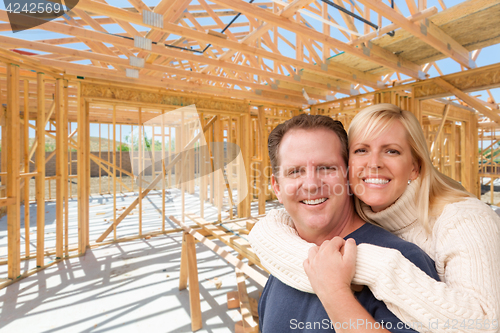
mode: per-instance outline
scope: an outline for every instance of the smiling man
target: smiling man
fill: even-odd
[[[259,302],[259,322],[262,333],[336,331],[349,332],[387,331],[396,332],[413,331],[398,319],[382,302],[377,300],[367,287],[353,294],[350,287],[355,267],[356,243],[368,243],[396,249],[432,277],[437,278],[433,261],[415,245],[404,241],[380,228],[366,223],[356,214],[352,198],[349,194],[347,166],[348,162],[347,135],[341,123],[325,116],[303,114],[278,125],[271,133],[268,140],[269,154],[273,171],[271,182],[278,199],[284,206],[284,210],[272,211],[255,225],[250,234],[250,242],[264,265],[271,273]],[[309,258],[313,260],[322,256],[332,256],[331,264],[338,266],[338,274],[332,277],[318,276],[316,281],[327,280],[332,288],[327,293],[315,290],[319,296],[291,288],[288,283],[294,277],[280,275],[280,267],[267,267],[269,251],[280,251],[279,233],[274,242],[265,242],[262,233],[272,233],[273,230],[266,229],[266,219],[281,219],[306,242],[317,245],[321,248],[311,250]]]

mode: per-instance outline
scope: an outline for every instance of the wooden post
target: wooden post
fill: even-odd
[[[81,85],[78,81],[77,98],[78,111],[77,116],[77,125],[79,133],[77,140],[78,148],[77,168],[78,198],[78,217],[79,239],[78,246],[80,254],[85,254],[88,243],[88,237],[89,233],[88,226],[88,204],[89,198],[87,188],[88,177],[89,177],[88,171],[89,169],[87,163],[90,163],[90,158],[88,152],[88,144],[87,140],[88,126],[88,105],[82,97],[81,94]]]
[[[116,105],[113,105],[113,143],[113,181],[113,222],[116,221],[117,213],[116,208],[116,169],[117,165],[116,160]],[[113,234],[114,238],[115,241],[117,237],[116,232],[116,225],[114,224]],[[108,134],[108,139],[109,137],[109,132]],[[108,155],[109,157],[109,153],[108,151]]]
[[[188,282],[188,264],[187,259],[188,261],[187,254],[187,237],[185,236],[189,235],[185,232],[184,231],[183,236],[181,254],[179,284],[179,290],[183,290],[187,288]]]
[[[463,186],[468,190],[466,182],[466,163],[467,165],[466,156],[466,133],[465,122],[463,121],[461,122],[460,131],[460,157],[461,155],[460,164],[460,181],[462,185]]]
[[[23,112],[24,116],[24,157],[24,173],[30,173],[29,142],[29,81],[24,79],[24,87],[23,85],[24,94],[23,98],[24,104]],[[24,185],[24,214],[25,236],[25,257],[29,259],[30,253],[30,203],[29,205],[30,188],[29,184],[31,178],[23,177]]]
[[[245,275],[238,267],[235,268],[236,276],[238,293],[243,326],[244,332],[258,333],[259,329],[258,330],[258,325],[253,318],[251,311],[250,303],[247,291],[245,279]]]
[[[228,188],[229,204],[228,202],[229,208],[229,218],[233,220],[233,195],[232,191],[233,187],[233,163],[229,163],[231,164],[227,164],[227,168],[226,172],[227,176]],[[227,149],[232,152],[234,147],[233,146],[233,139],[232,122],[233,124],[232,116],[229,116],[227,121],[228,125],[227,134],[227,143],[228,141]],[[231,156],[232,158],[232,153]]]
[[[108,122],[107,127],[108,127],[107,132],[107,160],[109,166],[111,153],[110,144],[110,125]],[[111,192],[111,186],[110,179],[111,175],[108,171],[107,175],[108,175],[107,179],[108,189],[108,194],[112,193]]]
[[[181,133],[181,129],[182,123],[180,126],[176,126],[175,129],[175,152],[176,154],[180,154],[183,146],[181,145],[182,139]],[[182,168],[182,160],[184,159],[180,159],[178,163],[175,166],[175,181],[176,187],[180,189],[180,185],[182,180],[180,174],[181,176]]]
[[[268,154],[266,132],[266,122],[264,106],[259,106],[258,109],[259,138],[258,142],[260,145],[260,160],[261,158],[260,167],[259,185],[260,184],[258,199],[259,206],[258,211],[259,215],[265,213],[267,178],[265,175],[267,164]]]
[[[242,179],[241,175],[237,178],[238,183],[237,192],[238,197],[237,216],[240,218],[245,217],[245,205],[243,195],[243,189],[244,183],[247,179]],[[236,142],[240,149],[242,156],[244,156],[244,147],[242,146],[243,138],[243,117],[241,114],[236,120],[236,126],[238,134],[236,138]]]
[[[98,152],[99,159],[103,158],[101,156],[101,123],[98,124],[99,130],[99,154]],[[101,181],[101,172],[102,168],[100,167],[98,168],[99,176],[99,194],[102,194]]]
[[[195,178],[196,180],[195,173],[195,150],[193,146],[192,148],[188,150],[188,161],[189,161],[187,174],[188,178],[187,189],[189,194],[194,194],[195,192]],[[191,122],[190,125],[188,129],[188,137],[187,135],[188,140],[187,141],[195,135],[194,132],[193,124]]]
[[[214,142],[214,134],[213,136],[214,128],[214,124],[212,127],[208,129],[207,135],[208,141],[208,154],[209,168],[210,172],[208,177],[209,191],[208,190],[209,203],[214,204],[214,193],[215,195],[214,188],[214,171],[212,159],[213,153],[211,146],[212,142]]]
[[[38,144],[36,154],[36,162],[38,174],[36,178],[36,191],[37,213],[37,249],[36,253],[37,259],[37,267],[41,267],[44,266],[44,257],[45,207],[45,90],[44,73],[37,73],[37,118],[36,122],[37,128],[37,138]]]
[[[452,132],[451,130],[450,144],[450,148],[449,153],[451,168],[450,176],[451,178],[456,180],[456,130],[456,126],[455,121],[453,121],[451,126]]]
[[[139,194],[139,213],[138,217],[139,227],[138,225],[139,230],[138,231],[139,235],[142,235],[142,176],[144,173],[143,167],[144,163],[144,156],[143,145],[144,139],[142,119],[142,108],[139,108],[138,122],[138,164]],[[113,221],[114,224],[117,221]]]
[[[222,121],[221,117],[218,117],[214,124],[214,140],[215,142],[213,154],[214,158],[214,166],[215,172],[214,179],[215,203],[217,207],[218,215],[218,221],[221,221],[222,205],[224,191],[224,187],[222,185],[224,181],[223,178],[223,170],[216,167],[221,165],[223,157],[223,152],[221,148],[222,137],[223,131]]]
[[[204,147],[200,145],[199,156],[199,162],[200,184],[200,216],[204,219],[204,206],[206,198],[207,190],[207,179],[206,172],[207,168],[206,161],[208,160],[206,155],[207,151]],[[200,115],[200,121],[203,129],[206,122],[204,117],[202,113]],[[203,143],[207,144],[206,140],[201,139],[200,143],[201,142],[206,141]]]
[[[181,154],[181,158],[179,174],[180,183],[181,191],[181,222],[185,224],[185,199],[186,179],[187,173],[185,169],[186,165],[187,155],[185,151],[181,150],[177,153]],[[187,132],[186,130],[184,112],[181,112],[180,134],[181,142],[181,147],[185,147],[186,141]],[[177,169],[176,171],[176,178],[177,176]]]
[[[85,154],[86,152],[85,160],[86,164],[85,177],[86,181],[85,183],[86,187],[85,198],[84,197],[85,203],[85,219],[86,227],[85,225],[86,235],[85,239],[86,241],[86,247],[88,247],[90,243],[89,230],[89,210],[90,188],[90,178],[91,174],[90,159],[90,107],[89,103],[85,103]]]
[[[131,163],[131,168],[133,171],[135,167],[136,169],[134,161],[136,160],[135,154],[135,150],[133,134],[134,132],[133,127],[135,126],[131,125],[130,128],[130,147],[131,147],[129,151]],[[130,179],[132,192],[134,192],[134,177],[131,176]]]
[[[473,178],[471,177],[472,161],[470,160],[471,156],[467,156],[467,158],[464,164],[464,170],[465,176],[462,182],[462,184],[469,192],[474,194],[473,183]],[[465,147],[465,151],[464,158],[467,155],[472,153],[472,147],[474,147],[471,141],[473,137],[471,131],[471,126],[470,121],[466,121],[462,123],[464,123],[465,131],[464,139]]]
[[[64,192],[63,188],[64,184],[63,173],[65,161],[64,160],[64,143],[67,139],[67,134],[64,133],[64,111],[63,88],[63,80],[57,78],[55,88],[56,118],[57,119],[56,134],[56,259],[61,259],[63,255],[63,234],[64,212]]]
[[[185,232],[186,239],[186,243],[188,267],[189,291],[190,306],[191,320],[191,326],[192,332],[202,328],[202,316],[201,312],[200,299],[199,286],[197,264],[196,253],[195,240],[193,236]]]
[[[471,187],[472,191],[471,192],[479,198],[481,194],[479,181],[478,168],[478,151],[477,146],[478,138],[477,115],[474,114],[470,114],[470,143],[471,147],[469,151],[470,151],[471,163]]]
[[[8,131],[6,121],[6,108],[2,105],[0,105],[0,125],[2,129],[1,134],[1,142],[3,148],[1,152],[1,161],[0,170],[4,173],[7,169],[7,149]],[[4,186],[7,182],[7,175],[2,175],[4,176],[0,176],[1,184]],[[6,188],[0,190],[0,197],[6,197]],[[2,210],[7,208],[5,207],[0,207],[0,211],[4,211]],[[1,93],[1,86],[0,91]]]
[[[250,188],[251,164],[250,136],[251,127],[250,129],[251,122],[250,112],[242,115],[243,125],[243,138],[242,142],[243,146],[245,168],[246,174],[246,182],[248,187]],[[245,204],[244,205],[244,216],[247,217],[251,216],[251,203],[252,199],[251,192],[249,189],[248,194],[244,200]]]
[[[70,139],[68,137],[68,80],[64,80],[60,83],[63,85],[62,90],[62,95],[61,97],[63,101],[62,118],[62,128],[63,136],[61,139],[63,152],[62,161],[62,188],[64,200],[64,251],[67,257],[69,257],[69,215],[68,211],[69,207],[68,196],[68,144]]]
[[[123,141],[122,136],[122,124],[119,125],[120,131],[120,148],[119,152],[120,156],[120,169],[123,169],[123,165],[122,163],[123,159],[122,148]],[[124,194],[123,193],[123,187],[122,189],[123,181],[123,172],[120,171],[120,193]]]
[[[165,231],[165,225],[166,203],[166,177],[165,172],[166,174],[165,165],[165,129],[164,116],[165,110],[162,109],[161,126],[161,134],[162,142],[161,140],[162,146],[161,146],[162,176],[162,231]]]
[[[7,197],[15,200],[14,204],[8,205],[7,210],[8,248],[8,279],[16,279],[20,274],[20,186],[19,182],[20,160],[20,153],[18,146],[20,138],[19,99],[19,66],[12,64],[7,64],[7,104],[6,127],[8,131],[6,148],[7,150]]]

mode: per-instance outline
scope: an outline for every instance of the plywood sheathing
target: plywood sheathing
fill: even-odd
[[[500,42],[500,2],[492,0],[470,0],[449,8],[432,16],[428,20],[435,24],[456,41],[470,51],[496,44]],[[402,57],[419,65],[446,58],[443,54],[405,30],[397,29],[394,37],[385,35],[370,42],[375,44]],[[349,66],[371,74],[382,75],[392,72],[384,67],[348,54],[344,53],[330,59],[331,66]]]

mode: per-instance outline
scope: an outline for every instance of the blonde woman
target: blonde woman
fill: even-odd
[[[364,220],[381,226],[405,240],[415,243],[434,260],[441,282],[435,281],[395,250],[368,244],[358,244],[353,284],[368,286],[377,299],[383,301],[392,312],[415,330],[438,332],[458,331],[467,332],[498,332],[500,308],[500,218],[486,205],[475,198],[458,183],[436,170],[432,164],[424,135],[418,121],[413,114],[391,104],[378,104],[360,111],[354,118],[349,129],[349,181],[357,212]],[[302,291],[329,296],[337,282],[329,276],[339,277],[338,271],[329,264],[328,255],[318,255],[319,248],[300,239],[292,226],[282,222],[283,211],[272,211],[255,225],[250,235],[251,244],[265,267],[281,281]],[[345,272],[344,279],[353,273]]]

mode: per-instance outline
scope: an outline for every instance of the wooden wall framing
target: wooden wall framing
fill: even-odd
[[[95,240],[90,238],[89,227],[90,170],[92,160],[113,175],[113,186],[108,188],[115,194],[129,185],[116,176],[125,172],[117,162],[117,151],[109,161],[93,156],[90,151],[90,124],[95,123],[112,128],[114,147],[121,126],[140,126],[154,117],[190,104],[196,104],[207,142],[229,142],[240,146],[247,175],[247,179],[238,179],[229,171],[224,179],[213,176],[201,177],[199,183],[201,188],[210,188],[210,191],[200,193],[202,218],[205,201],[218,207],[220,220],[223,203],[233,206],[233,200],[228,191],[213,191],[215,182],[248,184],[249,194],[235,208],[229,210],[230,217],[251,217],[251,203],[256,200],[259,214],[264,214],[266,201],[275,198],[270,186],[270,164],[267,152],[267,138],[271,130],[279,124],[304,111],[296,107],[273,104],[254,104],[247,101],[199,94],[179,93],[139,86],[132,90],[127,84],[96,80],[75,80],[50,71],[32,73],[16,64],[6,63],[4,72],[0,72],[0,86],[6,87],[7,107],[1,109],[0,120],[3,147],[0,175],[0,206],[7,208],[9,246],[7,259],[0,258],[0,262],[8,264],[9,283],[52,264],[46,262],[46,254],[54,255],[59,260],[84,253],[88,247],[115,241],[121,241],[176,231],[165,229],[165,219],[161,221],[161,232],[143,233],[140,220],[136,235],[124,238],[119,237],[117,221],[121,218],[117,213],[109,232]],[[429,80],[422,83],[391,88],[311,106],[310,113],[328,115],[343,122],[347,128],[357,111],[374,103],[390,102],[399,105],[415,114],[420,120],[432,151],[433,162],[439,170],[459,181],[472,193],[480,195],[477,154],[478,130],[477,115],[469,109],[445,100],[430,100],[436,96],[431,89],[417,88],[433,81]],[[21,205],[30,201],[29,179],[35,177],[35,197],[37,205],[37,250],[32,252],[28,246],[23,257],[20,247],[20,238],[23,232],[20,228]],[[45,185],[56,182],[56,248],[46,248],[44,238],[44,202],[52,197],[51,191],[45,192]],[[77,181],[78,215],[78,244],[68,244],[68,183],[69,179]],[[187,124],[176,132],[176,151],[187,145],[186,139],[181,133],[188,134],[194,130]],[[172,176],[165,165],[153,171],[160,182],[170,181]],[[53,158],[57,161],[57,175],[52,177],[45,176],[45,163]],[[21,260],[36,258],[37,270],[21,272]],[[74,162],[67,152],[76,149],[77,174],[69,174],[68,165]],[[489,86],[497,86],[496,77],[484,72],[480,82]],[[45,138],[56,139],[55,151],[45,155]],[[180,186],[183,192],[193,193],[195,182],[190,181]],[[31,128],[37,132],[36,140],[30,144],[27,133]],[[192,173],[201,171],[189,163],[182,174]],[[143,188],[136,205],[142,205],[141,201],[147,194]],[[24,231],[25,238],[29,240],[30,229],[29,224]],[[30,171],[32,157],[37,168]],[[113,231],[113,241],[105,238]],[[418,89],[419,98],[412,98]],[[128,214],[132,209],[127,209],[122,214]],[[30,218],[27,211],[23,218]],[[460,87],[461,81],[453,83]],[[482,134],[485,127],[479,127]]]

